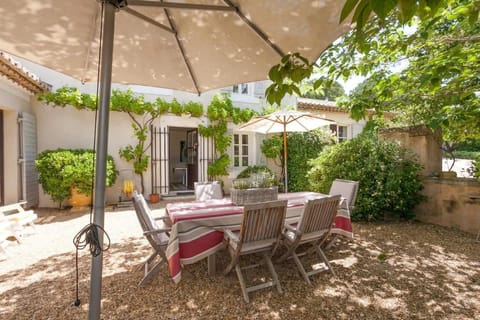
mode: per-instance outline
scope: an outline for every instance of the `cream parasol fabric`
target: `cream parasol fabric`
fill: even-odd
[[[105,180],[108,140],[110,91],[112,82],[153,86],[198,93],[239,83],[266,79],[269,68],[279,62],[281,56],[289,52],[298,52],[310,60],[315,60],[328,45],[349,29],[349,24],[338,24],[344,1],[332,0],[174,0],[170,1],[152,0],[86,0],[78,1],[56,0],[2,0],[0,4],[0,50],[74,77],[85,82],[98,81],[100,93],[98,127],[96,138],[97,150],[95,172],[94,223],[103,228],[105,203]],[[89,302],[89,319],[100,319],[102,255],[92,258],[91,296]],[[98,243],[103,244],[103,234]]]
[[[348,25],[338,23],[343,1],[333,0],[271,0],[267,1],[249,0],[225,1],[211,0],[159,1],[126,0],[118,2],[128,4],[118,9],[116,14],[112,78],[112,82],[153,86],[197,93],[240,83],[266,79],[270,67],[279,62],[281,56],[289,52],[299,52],[313,62],[328,45],[349,29]],[[96,81],[97,74],[101,10],[98,0],[67,1],[62,0],[3,0],[0,4],[0,13],[2,24],[0,31],[0,49],[9,53],[72,76],[85,82]]]
[[[291,110],[282,110],[263,116],[254,117],[248,122],[239,127],[239,131],[246,131],[257,132],[265,134],[272,133],[283,133],[284,158],[285,192],[288,192],[288,181],[287,158],[288,154],[287,149],[287,132],[307,132],[330,124],[334,124],[335,122],[317,115],[311,114],[306,112],[302,112]]]

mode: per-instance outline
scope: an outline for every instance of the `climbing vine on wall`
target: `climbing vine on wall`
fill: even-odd
[[[231,136],[227,135],[227,124],[230,121],[236,124],[249,121],[257,113],[250,109],[242,109],[233,107],[232,102],[228,96],[224,94],[214,96],[207,110],[207,116],[210,121],[210,125],[207,126],[199,125],[199,134],[205,137],[210,137],[214,139],[215,143],[215,148],[218,157],[213,162],[209,164],[207,173],[210,179],[228,175],[227,169],[230,163],[230,157],[227,152],[227,150],[231,143]]]
[[[135,94],[131,89],[125,91],[113,90],[110,101],[110,109],[113,111],[123,112],[127,113],[130,118],[133,131],[137,141],[135,145],[127,145],[119,150],[119,156],[129,162],[132,162],[135,174],[140,175],[141,187],[141,192],[144,193],[144,174],[148,168],[150,157],[147,153],[150,146],[147,142],[149,128],[153,121],[158,118],[163,114],[170,112],[177,115],[188,114],[194,117],[199,117],[203,115],[203,104],[194,102],[180,103],[174,98],[170,103],[158,97],[154,102],[145,101],[144,96]],[[38,99],[48,104],[64,107],[69,105],[79,110],[95,110],[97,97],[95,94],[89,94],[81,93],[76,87],[63,87],[55,91],[41,94]]]

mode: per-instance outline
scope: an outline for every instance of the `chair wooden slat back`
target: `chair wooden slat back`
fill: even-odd
[[[307,283],[311,284],[309,277],[312,275],[325,270],[329,270],[334,276],[335,274],[330,264],[321,247],[329,235],[335,219],[342,196],[338,194],[315,199],[308,200],[300,217],[300,221],[296,227],[292,226],[287,226],[287,230],[284,235],[283,244],[287,247],[287,251],[277,260],[280,262],[291,256],[293,259],[299,271]],[[309,242],[325,264],[326,268],[313,268],[308,273],[305,269],[300,259],[301,254],[297,254],[297,250],[301,244],[308,244]]]
[[[152,246],[162,245],[168,240],[168,236],[164,233],[152,233],[152,231],[160,229],[165,229],[165,226],[160,226],[153,218],[150,210],[143,195],[134,192],[133,198],[132,198],[136,214],[142,229],[147,239]]]
[[[244,206],[244,216],[239,238],[241,243],[272,239],[277,239],[282,232],[286,214],[287,200],[279,200],[277,201],[271,201],[253,204],[248,204]]]
[[[304,235],[310,233],[312,233],[330,230],[336,216],[341,195],[334,195],[326,197],[308,200],[301,215],[298,227],[296,228]]]
[[[343,179],[335,179],[333,182],[329,192],[330,195],[340,194],[343,198],[347,199],[347,203],[349,208],[353,208],[355,204],[358,191],[359,185],[358,181],[347,180]]]
[[[282,293],[281,285],[274,267],[271,258],[280,242],[281,237],[283,232],[287,205],[288,200],[278,200],[244,205],[243,221],[238,235],[230,230],[225,230],[225,235],[227,248],[231,256],[231,261],[223,273],[227,274],[234,268],[235,268],[244,299],[248,304],[249,300],[248,293],[269,287],[276,286],[278,292]],[[269,270],[273,281],[263,281],[259,284],[248,287],[242,273],[242,269],[247,269],[259,266],[263,264],[257,264],[241,267],[239,263],[240,256],[255,253],[262,254],[263,259]]]
[[[195,194],[196,200],[200,200],[221,199],[223,198],[222,186],[220,181],[212,181],[208,182],[195,182],[194,185]]]

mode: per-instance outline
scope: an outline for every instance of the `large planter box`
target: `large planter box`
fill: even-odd
[[[231,199],[233,204],[238,205],[242,205],[251,203],[255,203],[276,200],[278,199],[278,186],[273,186],[275,187],[263,188],[237,189],[234,188],[230,189],[230,193]]]

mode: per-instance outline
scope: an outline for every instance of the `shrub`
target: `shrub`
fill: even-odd
[[[311,190],[307,176],[308,172],[311,168],[310,160],[316,158],[325,146],[335,143],[335,139],[333,135],[330,131],[320,130],[313,130],[313,131],[302,133],[289,133],[287,142],[288,160],[287,166],[288,174],[288,188],[290,192],[299,191]]]
[[[456,159],[468,159],[473,160],[480,156],[480,151],[460,151],[458,150],[454,152],[455,158]]]
[[[76,187],[82,193],[88,195],[92,194],[93,184],[94,151],[85,149],[57,149],[55,150],[46,150],[40,153],[35,161],[36,169],[39,174],[39,182],[42,186],[43,190],[49,195],[53,201],[61,204],[66,199],[70,197],[70,191],[71,187]],[[112,186],[115,182],[118,174],[112,157],[108,156],[107,160],[106,181],[106,186]]]
[[[473,161],[471,167],[467,169],[470,175],[480,180],[480,155],[477,155]]]
[[[413,218],[413,208],[425,198],[418,193],[422,188],[421,179],[419,173],[421,166],[411,152],[391,142],[382,142],[370,136],[363,135],[351,140],[325,149],[318,158],[311,161],[312,168],[309,173],[308,177],[314,191],[327,193],[334,179],[341,178],[359,181],[359,189],[355,209],[352,215],[352,220],[374,220],[383,219],[386,213],[395,218]]]

